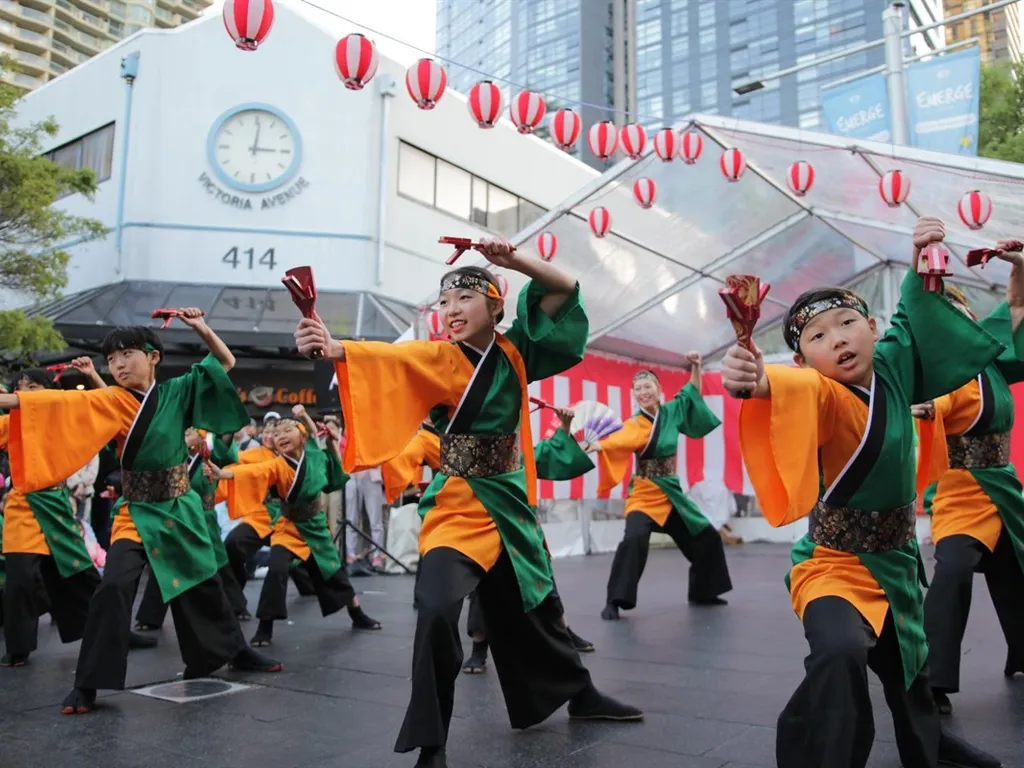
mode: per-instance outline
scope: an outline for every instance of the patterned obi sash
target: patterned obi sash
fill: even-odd
[[[440,472],[451,477],[472,478],[486,477],[509,473],[518,470],[521,464],[520,459],[518,436],[514,434],[502,435],[459,434],[446,433],[441,436],[440,449]]]
[[[641,458],[637,460],[637,468],[635,473],[635,477],[650,479],[673,476],[677,474],[677,456],[674,454],[670,456],[658,458],[649,458],[645,459]]]
[[[947,438],[947,447],[949,459],[950,469],[980,469],[1000,467],[1010,464],[1010,433],[997,433],[975,436],[956,436]]]
[[[123,499],[128,502],[164,502],[183,496],[190,490],[190,481],[186,462],[169,468],[146,471],[130,471],[122,468],[121,475]]]
[[[318,494],[313,499],[302,501],[290,502],[283,499],[280,504],[281,513],[283,517],[294,523],[306,523],[321,511],[321,498]]]
[[[916,535],[916,506],[914,502],[890,510],[860,510],[847,507],[833,506],[819,501],[810,513],[808,536],[815,544],[830,549],[852,553],[874,553],[898,549],[913,540]]]

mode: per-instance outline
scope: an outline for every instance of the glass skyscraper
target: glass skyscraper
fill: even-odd
[[[491,76],[558,97],[548,99],[549,110],[577,100],[605,108],[575,107],[582,113],[584,130],[596,121],[613,117],[613,110],[628,113],[652,130],[694,112],[710,113],[813,129],[821,125],[820,90],[831,82],[883,64],[883,46],[809,68],[779,80],[766,80],[764,89],[739,96],[733,88],[836,51],[883,37],[882,13],[891,0],[437,0],[437,53],[459,64],[447,64],[451,86],[464,92],[475,82]],[[904,5],[910,29],[941,19],[941,0],[909,0]],[[942,47],[942,28],[912,37],[906,50]],[[502,83],[507,98],[519,88]],[[586,161],[601,165],[584,152]]]

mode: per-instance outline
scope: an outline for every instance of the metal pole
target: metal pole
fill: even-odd
[[[119,76],[125,81],[126,87],[124,113],[121,127],[121,146],[115,231],[115,244],[116,260],[115,273],[121,276],[123,267],[122,248],[122,243],[124,216],[126,197],[126,180],[129,151],[129,141],[133,96],[133,85],[138,73],[140,53],[136,51],[122,57]]]
[[[885,68],[893,143],[905,146],[909,145],[909,125],[903,51],[902,46],[902,11],[904,7],[904,0],[894,0],[891,6],[885,9],[882,16],[885,46]]]
[[[377,229],[376,234],[376,268],[375,283],[379,286],[383,283],[384,260],[384,245],[387,197],[388,197],[387,159],[389,143],[388,139],[390,99],[394,96],[396,85],[394,78],[387,77],[380,80],[378,86],[381,99],[381,111],[379,161]]]

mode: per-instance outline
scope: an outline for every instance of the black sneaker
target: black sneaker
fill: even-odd
[[[570,637],[570,639],[575,650],[580,653],[587,653],[594,652],[595,648],[594,644],[590,641],[582,638],[575,633],[571,628],[567,626],[566,629]]]

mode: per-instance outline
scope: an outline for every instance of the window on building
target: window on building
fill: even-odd
[[[433,206],[435,201],[435,184],[436,158],[429,154],[404,143],[400,143],[398,189],[399,193],[423,203]]]
[[[94,131],[54,149],[46,155],[51,161],[62,167],[76,170],[83,169],[93,170],[97,183],[101,183],[111,178],[115,124],[111,123]]]
[[[400,195],[430,206],[451,215],[509,237],[532,223],[545,213],[544,209],[472,174],[467,171],[408,144],[401,142],[399,150],[398,191]]]
[[[133,5],[128,8],[128,19],[134,22],[136,22],[149,25],[153,23],[153,16],[152,11],[149,10],[136,5]]]

